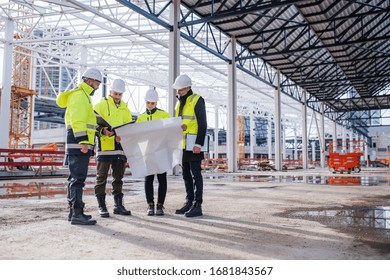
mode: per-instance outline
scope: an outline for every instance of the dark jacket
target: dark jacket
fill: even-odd
[[[204,98],[200,97],[195,107],[195,113],[198,124],[198,132],[195,144],[204,145],[204,139],[206,135],[207,127],[207,119],[205,103]],[[196,161],[200,161],[204,159],[204,153],[202,152],[199,154],[195,154],[191,151],[187,151],[183,150],[183,156],[182,161],[185,162]],[[181,116],[181,113],[184,106],[188,97],[193,94],[191,88],[186,95],[180,97],[179,100],[180,103],[179,116]]]

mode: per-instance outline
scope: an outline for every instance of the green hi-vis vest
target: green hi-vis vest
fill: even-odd
[[[185,149],[186,145],[186,135],[189,134],[198,134],[198,124],[195,113],[195,107],[200,97],[200,95],[193,93],[193,94],[187,97],[186,102],[183,109],[181,119],[182,117],[182,124],[183,124],[187,125],[187,129],[183,132],[183,149]],[[176,106],[175,116],[179,118],[180,103],[179,101]]]

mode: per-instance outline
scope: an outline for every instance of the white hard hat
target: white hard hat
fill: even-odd
[[[176,79],[173,85],[171,86],[175,89],[181,89],[192,86],[192,81],[190,77],[188,75],[184,74],[183,75],[179,75]]]
[[[82,76],[84,78],[88,78],[102,82],[103,79],[101,71],[95,68],[90,68],[84,72]]]
[[[116,79],[112,82],[111,87],[111,89],[116,92],[119,93],[124,93],[126,89],[126,87],[125,82],[121,79]]]
[[[157,102],[158,100],[158,94],[156,90],[154,89],[150,89],[146,92],[145,97],[145,101],[153,102]]]

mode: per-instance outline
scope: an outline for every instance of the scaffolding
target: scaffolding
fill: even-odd
[[[33,118],[33,97],[37,94],[34,90],[30,89],[31,83],[31,78],[32,62],[31,51],[15,45],[13,59],[13,84],[11,88],[11,101],[10,105],[11,107],[10,122],[9,141],[8,148],[31,148],[31,137]],[[14,36],[15,41],[20,38],[18,34]]]

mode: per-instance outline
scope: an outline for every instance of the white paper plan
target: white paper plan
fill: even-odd
[[[116,134],[121,137],[121,144],[130,165],[132,176],[138,178],[153,174],[163,173],[173,169],[177,164],[181,164],[182,156],[182,131],[181,127],[182,121],[179,116],[174,118],[170,118],[137,123],[127,125],[115,129]]]

